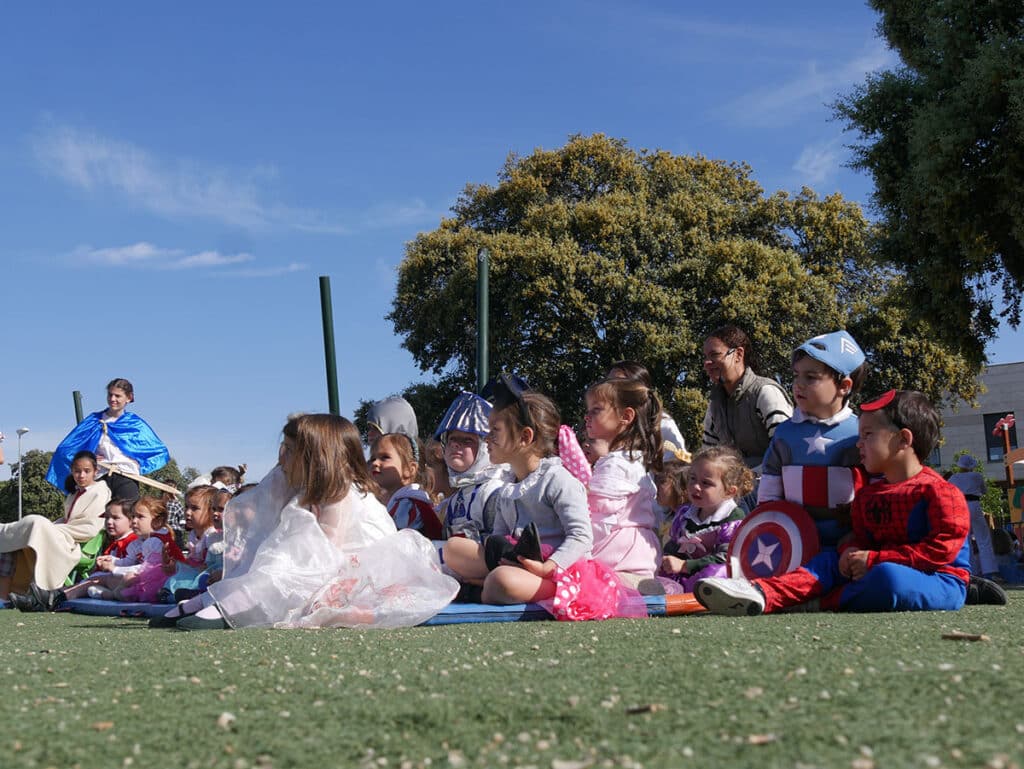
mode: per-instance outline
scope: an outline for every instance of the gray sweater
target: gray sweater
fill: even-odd
[[[562,568],[567,568],[581,558],[589,557],[593,541],[586,491],[582,483],[566,470],[557,456],[542,459],[539,468],[519,482],[507,485],[495,492],[497,498],[497,510],[493,534],[518,536],[531,521],[536,524],[542,543],[556,548],[549,558]]]
[[[724,387],[718,382],[711,387],[710,400],[704,421],[703,446],[726,445],[735,447],[744,457],[746,464],[753,469],[761,464],[776,426],[785,421],[792,415],[792,406],[787,393],[775,380],[757,375],[748,367],[732,393],[727,393]]]

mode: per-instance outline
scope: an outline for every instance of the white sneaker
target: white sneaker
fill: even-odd
[[[698,601],[711,613],[732,616],[755,616],[763,613],[765,606],[765,599],[761,590],[748,580],[739,578],[730,578],[713,577],[700,580],[695,585],[694,593]]]

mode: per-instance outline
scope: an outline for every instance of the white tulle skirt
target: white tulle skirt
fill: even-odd
[[[232,500],[225,511],[224,579],[209,587],[209,593],[231,627],[406,627],[421,623],[449,604],[459,590],[457,581],[443,574],[435,546],[416,531],[397,531],[382,504],[354,489],[342,500],[314,512],[299,506],[294,490],[288,489],[277,467],[257,487]]]

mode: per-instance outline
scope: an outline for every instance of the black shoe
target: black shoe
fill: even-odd
[[[43,606],[36,600],[35,596],[30,593],[26,594],[10,593],[8,597],[14,608],[22,612],[41,612],[45,610]]]
[[[190,631],[228,629],[229,627],[225,620],[221,617],[213,618],[203,618],[196,615],[189,615],[179,619],[176,623],[176,627],[181,630]]]
[[[967,590],[967,594],[965,602],[968,605],[1006,605],[1008,597],[1004,589],[994,581],[983,577],[972,575]]]
[[[482,587],[478,585],[460,584],[459,591],[453,601],[456,603],[482,603]]]
[[[541,550],[541,542],[539,533],[535,523],[531,521],[522,531],[519,539],[513,550],[513,557],[511,560],[518,562],[516,557],[521,557],[532,560],[538,561],[542,561]]]
[[[40,610],[51,612],[58,611],[67,600],[65,592],[61,589],[49,590],[40,588],[36,583],[32,582],[30,585],[30,593],[42,608]]]
[[[507,540],[505,536],[497,535],[493,535],[486,538],[484,544],[484,548],[485,562],[489,570],[494,570],[504,559],[516,563],[515,546]]]
[[[180,603],[200,594],[200,590],[185,588],[179,588],[174,591],[173,602]]]
[[[177,626],[178,621],[195,613],[196,612],[187,612],[183,611],[182,605],[185,601],[180,601],[175,609],[177,613],[172,616],[163,615],[155,616],[150,618],[148,624],[149,628],[172,628]]]

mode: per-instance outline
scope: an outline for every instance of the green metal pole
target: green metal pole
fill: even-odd
[[[488,343],[489,333],[489,254],[488,248],[480,248],[477,255],[477,392],[481,391],[488,381],[489,363],[489,347]]]
[[[321,305],[327,382],[330,414],[340,415],[334,335],[333,317],[329,276],[319,276]]]
[[[76,418],[76,424],[80,423],[83,419],[83,413],[81,392],[76,390],[72,392]]]

